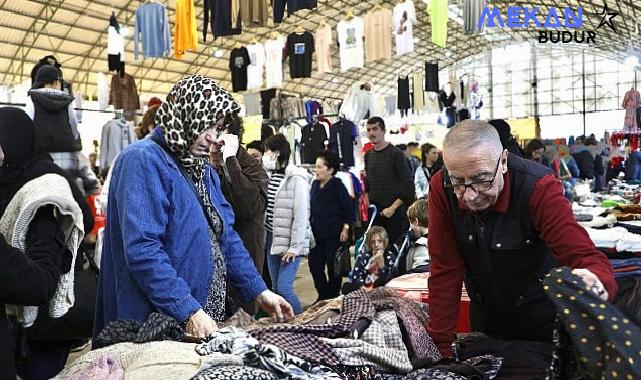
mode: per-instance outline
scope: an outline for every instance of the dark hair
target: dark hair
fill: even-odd
[[[470,113],[468,109],[464,108],[458,111],[458,122],[470,119]]]
[[[525,158],[530,159],[532,158],[532,152],[541,148],[545,149],[545,145],[543,143],[540,139],[534,139],[530,141],[529,141],[525,147]]]
[[[332,176],[336,174],[340,168],[340,159],[338,155],[334,152],[329,150],[323,150],[318,153],[317,158],[322,158],[325,164],[329,168],[333,170]]]
[[[291,154],[291,150],[290,145],[286,138],[283,134],[276,134],[269,137],[264,143],[265,149],[274,152],[278,152],[279,154],[277,161],[280,167],[284,167],[287,164]]]
[[[411,147],[418,148],[419,146],[418,142],[411,142],[407,144],[408,149],[409,148]]]
[[[504,148],[506,147],[511,138],[511,128],[509,124],[505,120],[501,119],[494,119],[487,122],[494,127],[498,133],[500,138],[501,143]]]
[[[144,138],[155,126],[155,119],[156,113],[160,105],[153,105],[148,108],[144,115],[142,119],[140,131],[141,135],[140,138]],[[151,128],[147,127],[152,124]]]
[[[397,148],[403,152],[405,152],[406,151],[408,146],[405,144],[400,144],[396,145]]]
[[[592,137],[587,137],[583,142],[585,146],[596,146],[597,144],[596,138]]]
[[[426,161],[429,151],[436,148],[437,147],[429,143],[424,143],[421,147],[421,156],[422,166],[426,166]]]
[[[377,124],[382,131],[385,131],[385,123],[383,119],[380,117],[376,116],[369,119],[368,118],[367,124]]]
[[[262,142],[258,140],[256,140],[247,144],[246,149],[253,149],[257,150],[261,152],[261,154],[264,154],[264,150],[265,148]]]

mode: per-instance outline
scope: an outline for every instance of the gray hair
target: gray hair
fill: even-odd
[[[458,123],[447,132],[443,142],[443,151],[444,155],[461,152],[476,151],[480,148],[485,149],[490,149],[498,154],[504,150],[500,140],[499,134],[493,126],[483,121],[468,119]]]

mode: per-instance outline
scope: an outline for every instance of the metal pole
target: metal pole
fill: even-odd
[[[487,56],[489,80],[488,93],[489,97],[489,101],[490,119],[494,119],[494,113],[493,90],[494,86],[493,81],[493,70],[492,53],[492,49],[488,49]]]
[[[533,107],[535,127],[535,137],[540,138],[541,134],[540,117],[539,113],[538,90],[537,85],[538,81],[537,76],[537,68],[536,61],[537,63],[536,54],[536,49],[533,43],[530,44],[531,52],[531,64],[530,68],[532,73],[531,82],[531,86],[533,98]]]
[[[582,93],[583,111],[583,134],[585,137],[586,131],[586,98],[585,93],[586,89],[585,82],[585,57],[584,50],[582,50],[582,85],[583,89]]]

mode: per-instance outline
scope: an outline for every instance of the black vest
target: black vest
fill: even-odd
[[[75,99],[69,95],[54,93],[43,93],[36,91],[30,91],[29,95],[32,99],[34,106],[34,116],[35,138],[37,147],[40,151],[49,152],[71,152],[80,151],[83,147],[79,136],[76,140],[70,125],[68,106]]]
[[[457,243],[466,266],[465,281],[466,289],[472,301],[470,313],[473,330],[513,339],[538,340],[550,340],[555,316],[554,305],[543,292],[542,280],[546,273],[558,265],[535,229],[529,212],[530,196],[536,182],[542,177],[551,173],[548,168],[530,161],[508,154],[508,167],[510,186],[509,206],[506,213],[497,213],[490,210],[476,214],[460,209],[455,195],[451,189],[446,189],[450,203]],[[444,169],[444,182],[449,183],[449,177]]]

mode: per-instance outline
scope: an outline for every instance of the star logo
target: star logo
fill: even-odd
[[[616,12],[610,12],[608,7],[606,3],[604,3],[604,8],[602,14],[601,12],[602,19],[600,23],[597,28],[598,29],[605,25],[609,26],[615,33],[617,32],[613,20],[614,17],[618,15],[618,13]]]

